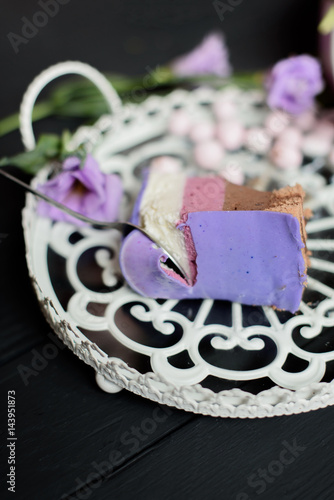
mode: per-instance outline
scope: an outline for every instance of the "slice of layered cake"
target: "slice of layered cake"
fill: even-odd
[[[272,192],[262,192],[232,184],[220,177],[187,177],[185,172],[163,173],[152,170],[148,172],[134,210],[133,222],[140,225],[170,253],[183,267],[191,278],[192,286],[188,285],[169,263],[165,255],[151,241],[138,231],[134,231],[124,240],[120,256],[120,263],[125,279],[133,289],[144,296],[166,299],[207,298],[228,300],[250,305],[266,305],[293,312],[297,312],[307,279],[307,260],[305,222],[303,211],[304,192],[300,186],[288,187]]]

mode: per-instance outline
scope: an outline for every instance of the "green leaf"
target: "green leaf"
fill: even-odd
[[[148,97],[152,93],[163,95],[177,87],[186,88],[192,88],[199,85],[210,85],[216,88],[222,88],[230,83],[240,85],[244,88],[256,87],[262,84],[261,78],[258,73],[239,74],[235,73],[230,79],[225,79],[212,75],[205,75],[190,77],[176,77],[168,66],[158,66],[145,75],[132,77],[115,74],[107,74],[106,76],[124,102],[133,102],[138,104]],[[33,122],[50,116],[73,117],[94,121],[108,111],[108,106],[100,92],[92,83],[83,79],[75,79],[58,85],[50,94],[47,100],[38,102],[34,105]],[[0,137],[18,128],[19,124],[18,113],[0,120]]]
[[[54,109],[52,103],[48,101],[43,101],[36,104],[35,105],[33,110],[32,119],[33,122],[47,117],[54,113]],[[16,113],[0,120],[0,137],[15,130],[19,128],[19,113]]]
[[[0,167],[9,166],[14,166],[18,167],[22,170],[32,175],[36,174],[45,163],[43,159],[36,155],[34,151],[32,152],[28,152],[19,154],[10,158],[5,157],[0,160]]]
[[[60,157],[64,150],[64,139],[68,140],[68,137],[61,138],[54,134],[45,134],[40,137],[34,150],[20,153],[10,158],[6,157],[0,160],[0,167],[7,166],[15,166],[28,173],[34,175],[44,166],[51,161],[60,158]]]

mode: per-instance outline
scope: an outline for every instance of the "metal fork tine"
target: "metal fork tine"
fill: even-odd
[[[88,224],[94,228],[115,229],[121,232],[125,236],[129,234],[133,230],[138,230],[155,244],[171,261],[178,270],[181,276],[183,276],[186,282],[190,287],[193,284],[190,277],[183,268],[177,261],[158,241],[153,239],[143,228],[129,222],[115,221],[117,222],[108,222],[95,220],[85,216],[73,210],[32,187],[21,180],[0,168],[0,174],[6,178],[14,182],[32,194],[40,198],[70,215]]]

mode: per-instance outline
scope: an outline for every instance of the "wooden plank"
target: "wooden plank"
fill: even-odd
[[[57,499],[79,487],[80,478],[85,480],[100,464],[104,464],[110,472],[132,460],[171,432],[183,426],[196,417],[190,414],[167,407],[163,408],[155,403],[124,391],[114,395],[104,393],[95,384],[94,371],[75,356],[57,340],[48,339],[49,341],[0,368],[0,386],[1,408],[5,409],[8,389],[16,391],[17,464],[17,497],[23,499],[41,498],[50,500]],[[2,432],[1,445],[5,443],[6,431],[5,412],[1,411],[3,421],[1,427]],[[0,478],[0,498],[6,492],[5,475]]]
[[[79,493],[86,496],[67,495],[66,499],[82,498],[127,500],[131,498],[168,500],[173,499],[194,498],[216,500],[248,500],[259,498],[266,500],[332,499],[334,483],[331,460],[334,443],[334,407],[310,413],[269,419],[244,420],[220,419],[200,417],[190,422],[183,429],[176,430],[151,448],[137,460],[127,464],[105,481],[99,484],[97,480],[86,484],[86,489],[82,487]]]
[[[7,214],[0,217],[0,256],[1,268],[0,291],[0,321],[1,341],[0,364],[7,362],[44,340],[46,333],[50,330],[39,309],[38,303],[29,280],[25,257],[25,253],[21,220],[21,211],[24,201],[24,193],[17,186],[1,179],[0,186],[0,214]],[[20,171],[18,176],[22,177]]]
[[[2,405],[8,390],[16,390],[17,424],[17,495],[20,499],[43,498],[54,499],[89,498],[126,500],[130,498],[167,499],[188,497],[218,499],[246,500],[259,497],[276,499],[329,498],[334,481],[329,469],[331,461],[324,460],[334,444],[334,407],[294,416],[269,419],[247,420],[217,419],[197,416],[168,408],[164,410],[154,403],[125,392],[114,395],[105,394],[96,387],[93,378],[93,371],[60,344],[49,339],[48,343],[10,363],[0,369],[0,392]],[[2,477],[0,491],[6,490]],[[29,375],[28,368],[38,373]],[[313,471],[305,477],[304,470]]]

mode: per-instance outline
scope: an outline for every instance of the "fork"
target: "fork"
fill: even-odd
[[[189,275],[173,256],[160,244],[158,240],[154,239],[141,227],[132,223],[121,221],[111,222],[99,221],[85,216],[71,209],[65,205],[53,199],[41,192],[33,188],[29,185],[1,168],[0,169],[0,173],[1,175],[19,185],[27,191],[40,198],[68,214],[88,224],[94,228],[111,229],[115,229],[121,232],[126,237],[131,231],[136,230],[140,231],[145,236],[163,252],[174,266],[176,270],[189,286],[192,286],[192,281]]]

